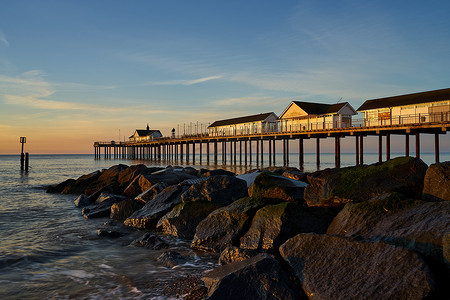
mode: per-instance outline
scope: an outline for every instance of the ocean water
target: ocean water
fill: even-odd
[[[98,237],[97,228],[108,219],[95,219],[87,220],[82,217],[80,209],[74,206],[75,195],[47,194],[44,189],[49,185],[54,184],[120,163],[129,165],[143,163],[150,166],[156,164],[148,161],[114,160],[95,160],[93,155],[31,155],[29,172],[20,171],[19,156],[4,156],[0,157],[0,299],[66,299],[70,298],[83,299],[166,299],[164,288],[175,280],[191,274],[197,274],[216,266],[217,255],[196,252],[190,249],[187,241],[168,238],[172,246],[171,250],[177,251],[187,258],[187,264],[172,269],[166,268],[155,260],[163,252],[128,246],[130,242],[145,232],[129,229],[129,235],[116,239]],[[334,166],[334,154],[321,154],[321,164],[317,166],[314,154],[305,154],[305,172]],[[239,155],[236,166],[206,166],[206,157],[202,157],[203,164],[199,165],[200,157],[196,156],[197,168],[224,168],[240,173],[261,166],[257,164],[253,156],[252,165],[239,164]],[[353,154],[343,154],[341,158],[341,166],[355,165],[355,158]],[[377,162],[379,154],[365,154],[365,163]],[[298,167],[298,154],[290,154],[290,166]],[[429,164],[434,162],[434,155],[424,153],[421,158]],[[157,163],[162,166],[181,164],[176,161]],[[450,153],[441,154],[441,161],[450,160]],[[276,161],[278,166],[282,161],[282,155],[277,155]],[[266,159],[262,166],[269,166]],[[392,157],[401,155],[394,153]]]

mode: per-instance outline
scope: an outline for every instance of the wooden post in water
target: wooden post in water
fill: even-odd
[[[207,163],[209,166],[210,158],[210,148],[209,141],[206,142],[207,152]]]
[[[237,146],[236,143],[237,145],[237,140],[234,140],[234,165],[236,165],[237,150]]]
[[[319,169],[320,163],[320,139],[318,136],[316,139],[316,159],[317,169]]]
[[[239,143],[239,153],[240,153],[239,157],[240,165],[242,165],[242,140],[240,140]]]
[[[264,144],[263,146],[264,141],[265,140],[261,139],[261,146],[260,144],[261,148],[261,165],[262,167],[264,163],[263,159],[264,160],[263,154],[264,152]]]
[[[25,154],[25,171],[28,171],[29,167],[29,154],[27,151]]]
[[[273,140],[273,164],[275,167],[276,163],[276,145],[275,141],[276,142],[274,138]]]
[[[256,143],[256,165],[259,166],[259,141],[257,138]]]
[[[355,141],[355,148],[356,162],[357,167],[359,164],[359,136],[357,135],[354,137],[356,138]]]
[[[360,138],[360,164],[362,165],[364,164],[363,155],[363,135],[361,135]]]
[[[217,144],[217,139],[214,143],[214,164],[217,165],[217,155],[218,157],[217,150],[218,152],[217,147],[218,149]]]
[[[420,135],[418,131],[416,134],[416,158],[420,158]]]
[[[251,166],[252,162],[252,144],[250,138],[249,140],[249,163]]]
[[[335,166],[336,168],[340,168],[340,138],[341,137],[337,136],[335,138]]]
[[[202,143],[204,142],[200,141],[199,146],[199,161],[201,165],[202,163]]]
[[[192,146],[192,161],[194,165],[195,163],[195,141],[193,141]]]
[[[378,149],[379,155],[379,162],[382,162],[382,136],[380,132],[379,137],[379,142],[378,147],[379,145]]]
[[[245,145],[245,165],[247,165],[247,154],[248,153],[247,149],[248,151],[247,140],[244,141]]]
[[[269,153],[268,152],[269,159],[269,166],[272,166],[272,142],[269,138],[268,143],[269,141],[269,151],[268,149]]]
[[[410,134],[406,133],[405,138],[405,156],[407,156],[408,158],[409,154],[409,135]]]
[[[439,154],[439,134],[437,133],[435,133],[435,163],[439,163],[440,159]]]
[[[387,133],[386,136],[386,161],[390,160],[390,133]]]
[[[299,166],[301,170],[303,170],[304,164],[304,144],[303,137],[300,137],[299,140]]]

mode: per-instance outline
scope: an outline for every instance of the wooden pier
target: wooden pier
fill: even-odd
[[[435,161],[439,163],[439,136],[447,133],[450,127],[450,121],[413,124],[339,128],[303,131],[273,132],[226,136],[209,136],[205,134],[175,138],[162,138],[146,142],[94,142],[95,159],[101,159],[102,153],[105,159],[138,159],[154,161],[162,161],[195,164],[197,158],[202,162],[203,149],[206,148],[206,163],[218,165],[218,145],[221,144],[222,164],[243,165],[252,164],[252,149],[256,150],[256,165],[263,165],[264,157],[268,158],[269,166],[282,163],[276,161],[276,153],[283,153],[282,165],[289,166],[289,140],[298,140],[299,156],[299,167],[303,169],[304,161],[304,140],[311,139],[316,139],[316,157],[317,165],[320,165],[320,145],[321,139],[334,139],[335,166],[340,168],[341,160],[341,140],[345,138],[353,138],[355,142],[355,165],[364,164],[364,137],[373,136],[378,136],[378,145],[379,161],[382,162],[382,151],[385,146],[386,160],[390,160],[391,146],[391,140],[393,136],[403,136],[405,141],[405,156],[409,156],[410,136],[414,136],[416,157],[420,158],[420,134],[434,134]],[[196,157],[196,144],[200,155]],[[385,137],[386,144],[383,146],[383,137]],[[276,150],[281,146],[281,152]]]

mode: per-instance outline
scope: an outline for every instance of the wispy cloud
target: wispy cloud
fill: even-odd
[[[5,34],[0,30],[0,43],[4,44],[7,47],[9,47],[9,43],[7,39],[6,38]]]
[[[201,78],[189,80],[173,80],[169,81],[153,82],[148,83],[145,85],[183,85],[188,86],[206,82],[209,81],[219,79],[223,77],[224,76],[217,75],[215,76],[203,77]]]

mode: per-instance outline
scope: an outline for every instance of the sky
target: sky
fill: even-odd
[[[137,129],[144,129],[148,123],[151,129],[160,129],[164,135],[169,135],[172,128],[183,132],[185,126],[198,123],[202,129],[216,120],[274,111],[278,116],[292,100],[325,103],[348,102],[356,109],[368,99],[439,89],[449,87],[450,71],[450,1],[360,1],[289,1],[181,1],[53,0],[2,0],[0,4],[0,154],[16,154],[20,152],[19,136],[27,136],[26,151],[35,154],[93,153],[93,141],[126,140]],[[447,134],[440,147],[450,147]]]

